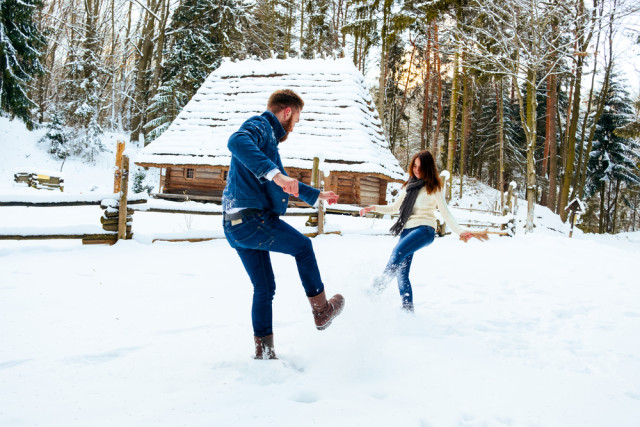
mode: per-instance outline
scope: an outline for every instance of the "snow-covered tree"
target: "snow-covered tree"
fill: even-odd
[[[615,226],[621,185],[636,185],[640,184],[639,170],[637,165],[640,158],[640,145],[637,140],[626,138],[616,135],[615,131],[633,121],[634,117],[633,102],[614,74],[605,97],[605,108],[598,122],[588,166],[587,191],[590,197],[599,191],[600,203],[600,217],[599,232],[615,232]]]
[[[352,12],[351,18],[347,22],[341,29],[342,33],[352,36],[352,50],[353,62],[359,70],[365,73],[369,52],[380,40],[380,35],[377,30],[377,15],[376,17],[377,6],[375,0],[348,0],[348,6]]]
[[[519,105],[521,123],[527,146],[527,159],[526,188],[528,205],[526,227],[527,231],[533,231],[537,187],[536,172],[536,143],[538,139],[537,118],[537,89],[545,84],[546,78],[542,78],[561,60],[569,57],[574,44],[561,37],[562,31],[552,31],[553,26],[560,22],[565,30],[571,25],[571,5],[564,2],[549,2],[541,0],[516,0],[502,1],[472,0],[464,9],[476,18],[465,23],[458,35],[464,49],[473,54],[474,60],[472,64],[480,70],[487,69],[501,74],[512,80],[511,88]]]
[[[333,48],[334,36],[329,20],[328,10],[329,12],[330,0],[318,0],[314,1],[306,1],[304,14],[307,20],[306,24],[307,28],[304,33],[304,37],[301,44],[304,57],[309,58],[313,58],[315,54],[325,53],[330,53]]]
[[[523,145],[522,132],[517,104],[510,102],[509,93],[504,89],[506,81],[499,76],[486,82],[483,78],[477,88],[477,97],[478,113],[474,113],[472,120],[475,126],[475,134],[470,147],[470,173],[479,178],[484,174],[483,169],[487,168],[489,176],[495,175],[499,187],[500,154],[502,141],[503,177],[503,184],[524,175],[526,168],[526,149]],[[502,114],[502,124],[500,119]]]
[[[31,109],[36,106],[28,95],[30,83],[38,76],[45,73],[39,59],[46,44],[44,37],[39,31],[34,21],[34,16],[43,6],[42,0],[0,0],[0,111],[5,112],[24,121],[29,129],[33,128]]]
[[[149,119],[145,127],[148,133],[145,143],[157,138],[168,126],[201,85],[209,74],[221,64],[224,57],[235,58],[242,57],[244,51],[243,42],[243,6],[238,0],[185,0],[175,10],[169,27],[163,65],[162,82],[148,109]]]
[[[101,107],[101,76],[107,75],[100,59],[101,43],[96,24],[97,16],[100,6],[98,0],[86,1],[84,13],[77,24],[79,30],[75,38],[71,38],[66,64],[66,78],[61,84],[63,91],[63,110],[67,125],[75,127],[75,133],[70,144],[73,148],[69,153],[81,156],[90,161],[94,161],[97,153],[105,149],[98,136],[103,133],[98,121]]]
[[[67,157],[69,153],[69,133],[64,124],[64,115],[54,107],[51,113],[51,120],[47,127],[47,133],[38,141],[48,146],[48,151],[56,157],[63,159]]]

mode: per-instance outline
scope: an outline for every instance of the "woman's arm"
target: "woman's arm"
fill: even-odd
[[[450,211],[441,191],[438,191],[435,195],[437,206],[447,225],[451,228],[453,232],[459,235],[460,240],[467,242],[473,237],[474,237],[482,241],[488,240],[488,235],[486,230],[482,231],[471,231],[461,228]]]
[[[448,227],[456,234],[460,236],[464,233],[468,231],[461,228],[450,211],[442,193],[439,189],[434,195],[436,202],[437,207]]]
[[[389,205],[374,205],[366,207],[360,210],[360,215],[363,216],[372,211],[378,212],[384,214],[389,214],[389,215],[398,213],[403,200],[406,195],[405,190],[401,190],[401,192],[399,196],[393,204]]]

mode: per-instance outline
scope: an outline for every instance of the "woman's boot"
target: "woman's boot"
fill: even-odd
[[[332,320],[340,314],[344,307],[345,302],[343,296],[339,294],[334,295],[328,302],[324,290],[321,294],[313,297],[308,297],[311,305],[315,323],[318,330],[324,330],[331,324]]]
[[[263,337],[258,337],[254,336],[255,352],[256,353],[254,359],[263,359],[261,360],[277,359],[274,348],[273,334]]]

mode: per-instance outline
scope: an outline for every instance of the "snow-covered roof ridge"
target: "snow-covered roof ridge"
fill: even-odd
[[[226,145],[229,136],[247,119],[264,111],[270,94],[279,89],[289,88],[299,93],[306,103],[299,122],[287,141],[279,146],[285,167],[311,168],[313,157],[322,157],[325,162],[324,170],[347,171],[382,174],[393,179],[403,179],[404,172],[390,150],[377,112],[363,75],[348,58],[306,59],[288,58],[262,60],[226,61],[211,74],[165,132],[140,152],[135,159],[136,163],[152,165],[183,165],[228,166],[231,157]]]

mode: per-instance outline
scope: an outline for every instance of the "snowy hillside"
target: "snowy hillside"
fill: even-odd
[[[546,208],[536,207],[536,231],[528,235],[522,231],[527,206],[521,200],[516,237],[492,237],[491,241],[462,243],[453,236],[442,237],[415,255],[411,274],[416,312],[412,316],[402,311],[395,283],[375,298],[368,291],[372,278],[381,271],[397,240],[386,233],[392,220],[328,215],[328,227],[341,230],[342,235],[325,235],[312,239],[327,292],[344,294],[346,308],[327,331],[317,331],[292,258],[275,253],[272,257],[278,287],[274,303],[276,361],[254,361],[250,311],[252,289],[239,259],[223,238],[198,243],[150,242],[157,238],[223,237],[219,216],[136,212],[134,216],[134,239],[111,246],[83,246],[77,241],[0,241],[0,426],[279,426],[481,426],[634,427],[640,425],[640,293],[637,277],[640,233],[597,236],[577,232],[569,240],[567,226]],[[0,198],[44,193],[12,183],[17,167],[59,172],[61,161],[51,158],[36,141],[44,131],[27,132],[21,124],[0,118]],[[96,226],[100,209],[0,207],[0,233],[20,227],[42,228]],[[101,154],[93,166],[68,158],[64,165],[65,193],[108,193],[112,190],[115,143],[119,135],[106,135],[104,141],[110,151]],[[454,197],[452,205],[483,209],[492,207],[498,195],[485,185],[469,183],[462,198]],[[305,217],[293,217],[287,220],[302,229]],[[452,209],[461,222],[471,213]],[[157,177],[148,177],[148,182],[157,185]]]

